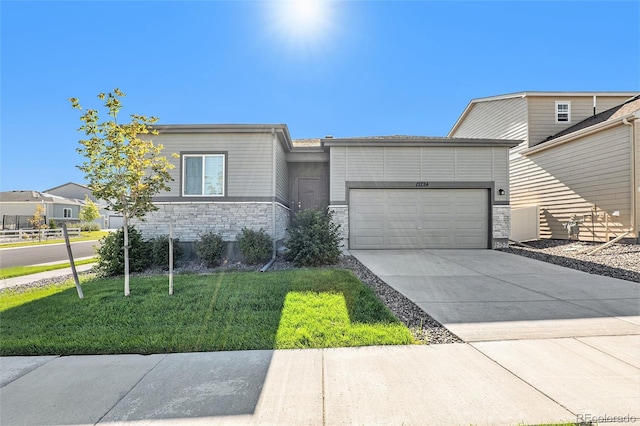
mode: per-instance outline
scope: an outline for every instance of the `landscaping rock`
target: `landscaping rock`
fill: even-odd
[[[640,245],[622,244],[614,244],[591,255],[582,252],[595,249],[602,244],[578,241],[545,239],[525,243],[528,247],[513,245],[500,251],[507,252],[578,270],[592,274],[601,275],[640,283]]]

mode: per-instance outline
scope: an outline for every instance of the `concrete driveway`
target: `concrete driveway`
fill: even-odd
[[[526,339],[640,335],[640,284],[586,273],[507,253],[490,250],[355,250],[350,253],[388,284],[403,294],[458,336],[467,342]]]

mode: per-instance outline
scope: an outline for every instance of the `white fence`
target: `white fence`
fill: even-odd
[[[519,208],[515,208],[511,210],[511,228],[510,239],[516,241],[525,241],[536,240],[540,238],[539,209],[539,205],[531,205]]]
[[[63,238],[63,231],[60,227],[59,229],[44,229],[40,230],[34,229],[6,230],[0,231],[0,242],[17,242],[37,240],[58,239]],[[68,228],[69,237],[77,237],[81,236],[81,228]]]

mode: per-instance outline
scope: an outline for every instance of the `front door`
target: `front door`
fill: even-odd
[[[322,196],[321,179],[317,178],[298,178],[298,204],[296,207],[297,211],[308,209],[318,210],[324,207],[322,201]]]

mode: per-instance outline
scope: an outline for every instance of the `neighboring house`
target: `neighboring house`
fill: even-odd
[[[59,224],[62,222],[77,222],[80,210],[84,203],[79,200],[67,198],[43,192],[33,191],[8,191],[0,193],[0,216],[2,220],[2,229],[7,230],[34,228],[28,221],[36,214],[36,205],[43,205],[45,209],[45,215],[46,223],[49,224],[52,219]]]
[[[640,209],[640,121],[640,102],[637,92],[523,92],[471,100],[447,136],[458,137],[519,139],[524,141],[510,151],[510,195],[513,218],[512,229],[518,233],[511,238],[518,240],[538,238],[568,238],[567,225],[574,220],[578,220],[577,235],[571,236],[581,240],[602,242],[630,230],[628,238],[638,238]],[[540,212],[527,216],[527,211]]]
[[[296,212],[308,208],[333,210],[335,221],[341,224],[345,248],[355,249],[452,248],[490,248],[506,245],[509,233],[508,150],[519,142],[506,140],[396,136],[340,139],[330,137],[293,141],[285,124],[271,125],[168,125],[154,126],[160,132],[152,140],[164,146],[167,157],[173,164],[171,191],[158,194],[153,200],[159,210],[149,213],[144,221],[136,220],[135,224],[147,238],[168,234],[170,226],[182,241],[196,241],[205,231],[219,232],[226,241],[234,241],[242,228],[263,229],[278,241],[283,240]],[[170,157],[171,152],[179,154],[179,158]]]
[[[123,222],[122,215],[115,212],[109,211],[107,203],[102,200],[98,200],[87,186],[71,182],[66,183],[44,191],[46,193],[56,195],[67,198],[81,200],[84,205],[85,196],[95,203],[98,208],[99,213],[101,217],[94,221],[99,224],[101,228],[110,228],[112,229],[121,227]]]
[[[98,201],[91,191],[87,186],[72,182],[70,182],[45,190],[43,192],[60,196],[67,198],[73,199],[84,200],[87,195],[92,202],[99,204],[105,204]]]

